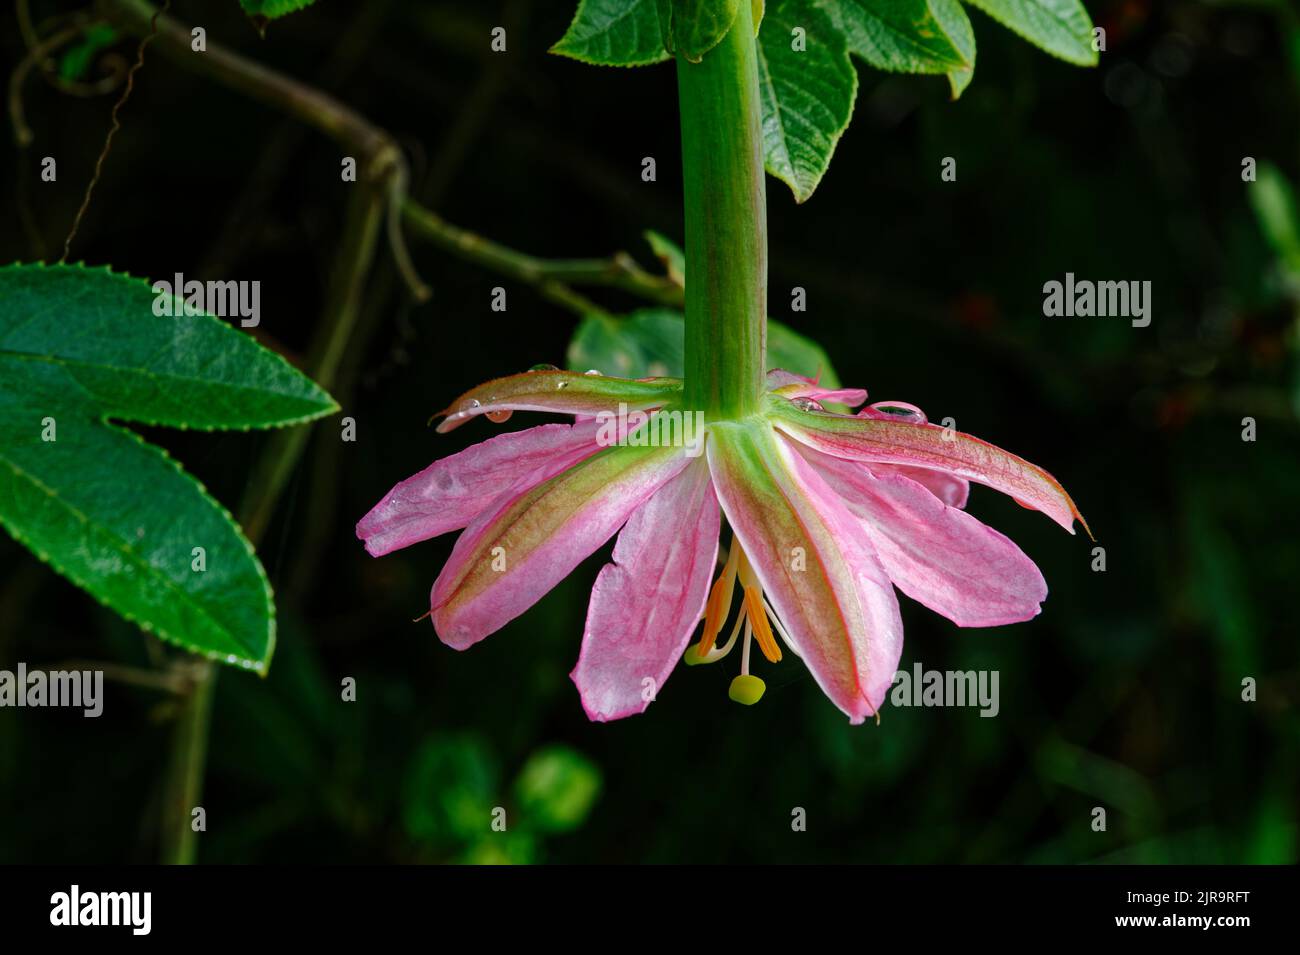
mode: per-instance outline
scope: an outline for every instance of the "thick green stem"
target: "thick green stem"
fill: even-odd
[[[767,254],[765,194],[756,45],[750,4],[744,1],[728,35],[697,63],[691,63],[679,52],[677,61],[682,137],[685,216],[686,304],[685,364],[687,405],[712,417],[737,418],[753,412],[762,393],[765,370]]]

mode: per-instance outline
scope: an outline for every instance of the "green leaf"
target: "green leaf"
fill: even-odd
[[[1095,66],[1099,59],[1097,51],[1093,49],[1093,23],[1080,0],[965,0],[1042,50],[1068,62],[1083,66]]]
[[[588,64],[626,67],[653,64],[669,59],[664,39],[667,34],[661,27],[657,0],[581,0],[573,20],[564,36],[550,48],[550,52],[572,58]]]
[[[726,36],[739,11],[741,0],[672,0],[671,38],[673,49],[680,51],[690,62],[698,62]]]
[[[684,369],[684,319],[681,313],[670,309],[642,309],[621,318],[604,315],[589,315],[581,322],[570,343],[567,355],[567,364],[571,369],[596,370],[605,375],[636,378],[643,377],[681,377]]]
[[[685,255],[683,250],[668,238],[653,230],[646,230],[644,235],[653,253],[661,262],[664,266],[667,278],[678,286],[684,289],[685,281]]]
[[[953,100],[958,100],[973,79],[976,57],[976,40],[972,26],[964,10],[958,0],[930,0],[930,8],[940,26],[969,66],[951,70],[947,73]]]
[[[496,799],[498,773],[494,757],[484,741],[477,736],[465,734],[435,734],[425,739],[416,750],[407,769],[402,789],[402,816],[406,832],[413,839],[445,848],[473,841],[488,829]]]
[[[252,19],[267,21],[274,20],[312,5],[316,0],[240,0],[240,4],[245,13]]]
[[[330,397],[301,373],[245,335],[209,315],[155,316],[155,293],[147,282],[104,270],[72,266],[14,265],[0,268],[0,522],[21,543],[104,604],[163,639],[210,658],[265,672],[274,646],[274,615],[267,578],[251,547],[226,511],[159,449],[106,419],[202,429],[267,427],[308,421],[338,409]],[[203,570],[197,570],[197,548],[202,548]]]
[[[849,58],[844,39],[826,14],[810,0],[776,0],[767,10],[758,39],[758,61],[765,165],[768,172],[791,187],[797,202],[804,202],[812,193],[828,167],[837,142],[848,125],[857,88],[857,74]]]
[[[1267,162],[1261,162],[1258,167],[1256,182],[1247,184],[1249,200],[1261,229],[1270,246],[1288,272],[1300,279],[1300,207],[1290,183],[1276,166]]]
[[[566,362],[574,369],[596,369],[604,374],[623,377],[680,376],[684,373],[684,319],[681,313],[670,309],[644,309],[618,319],[607,315],[590,315],[583,320],[570,343]],[[816,343],[779,322],[768,320],[768,367],[788,370],[809,377],[821,376],[821,381],[833,389],[840,386],[839,380],[825,351]]]
[[[597,766],[580,753],[568,747],[556,745],[544,748],[533,754],[520,772],[515,788],[525,823],[547,832],[571,831],[581,825],[599,795],[603,783]]]
[[[829,8],[845,36],[849,50],[876,68],[893,72],[946,74],[956,70],[973,69],[973,58],[966,56],[958,44],[945,29],[940,17],[945,14],[956,24],[950,7],[937,12],[933,0],[839,0]]]
[[[115,44],[118,39],[117,31],[106,24],[98,24],[88,28],[79,42],[68,48],[61,58],[59,68],[60,77],[67,81],[77,81],[86,75],[95,56],[101,51]]]

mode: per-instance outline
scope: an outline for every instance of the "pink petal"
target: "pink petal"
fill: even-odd
[[[496,436],[436,462],[393,488],[357,525],[356,532],[372,556],[379,556],[447,532],[463,528],[509,488],[517,486],[519,495],[600,449],[596,441],[597,426],[593,423],[573,424],[549,424]]]
[[[801,452],[869,532],[876,552],[893,582],[909,596],[962,627],[988,627],[1027,620],[1037,615],[1048,588],[1038,568],[1011,540],[962,511],[947,506],[921,485],[899,474],[872,474],[856,464],[802,447]]]
[[[436,429],[441,433],[453,430],[478,415],[519,410],[543,411],[594,417],[602,412],[617,414],[621,408],[639,410],[661,407],[679,399],[682,393],[682,383],[678,378],[630,379],[557,370],[532,371],[488,381],[463,394],[439,414],[445,417]]]
[[[781,369],[773,369],[767,373],[767,386],[769,390],[774,391],[787,398],[806,397],[821,403],[837,403],[855,407],[866,401],[868,391],[858,388],[849,388],[829,389],[821,385],[818,380],[809,378]]]
[[[828,454],[873,466],[880,464],[905,465],[942,471],[957,477],[987,485],[1010,496],[1023,506],[1041,511],[1072,534],[1076,518],[1088,530],[1087,523],[1061,485],[1043,469],[996,446],[963,433],[924,423],[808,412],[796,408],[791,402],[770,394],[767,410],[780,430],[801,443]]]
[[[869,466],[859,465],[877,476],[900,475],[920,484],[946,505],[957,508],[965,508],[969,494],[970,482],[942,471],[902,465],[892,465],[876,463]]]
[[[720,516],[706,461],[699,459],[666,484],[636,511],[619,534],[611,562],[603,567],[592,591],[580,657],[571,675],[580,692],[585,711],[591,720],[607,721],[643,712],[661,688],[685,649],[704,610],[717,553]]]
[[[619,447],[607,448],[523,494],[507,493],[463,531],[431,592],[433,624],[444,644],[464,650],[527,610],[615,533],[638,507],[691,461],[680,448]]]
[[[708,444],[709,464],[721,506],[773,605],[808,668],[827,696],[857,724],[878,711],[892,684],[902,652],[902,624],[894,589],[874,552],[868,535],[812,467],[767,425],[715,428]]]

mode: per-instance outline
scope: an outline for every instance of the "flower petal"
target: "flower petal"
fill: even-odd
[[[1047,585],[1035,564],[1009,539],[963,511],[945,505],[929,491],[903,475],[886,473],[874,475],[859,465],[803,447],[801,452],[871,535],[875,550],[892,581],[907,595],[963,627],[988,627],[1022,621],[1036,616],[1047,593]]]
[[[618,536],[611,562],[602,568],[592,592],[580,656],[571,676],[580,691],[584,709],[591,720],[606,721],[640,713],[650,704],[645,695],[647,678],[653,695],[658,693],[687,646],[704,607],[717,556],[720,516],[706,461],[698,459],[665,485],[634,513]]]
[[[920,484],[947,506],[964,509],[968,501],[970,482],[942,471],[910,466],[890,465],[877,463],[869,466],[859,464],[871,473],[879,476],[892,475],[900,475]]]
[[[617,413],[621,403],[629,410],[642,410],[662,406],[681,397],[681,380],[667,378],[636,380],[555,370],[529,372],[492,380],[468,391],[437,415],[446,416],[437,429],[441,434],[452,430],[477,415],[496,411],[523,410],[544,411],[593,416],[602,411]]]
[[[440,460],[395,486],[357,525],[356,532],[372,556],[379,556],[466,526],[506,490],[517,486],[516,497],[600,449],[595,422],[572,424],[547,424],[520,431],[502,434]]]
[[[816,472],[764,421],[756,424],[714,424],[708,444],[709,464],[721,506],[772,603],[810,671],[828,697],[857,724],[880,708],[892,683],[902,651],[902,623],[894,590],[873,550],[867,534]]]
[[[1026,507],[1041,511],[1072,533],[1074,518],[1088,531],[1087,524],[1067,493],[1055,479],[1044,470],[997,447],[966,434],[930,424],[807,412],[794,407],[789,401],[773,396],[768,403],[768,410],[778,428],[800,442],[825,453],[871,465],[877,463],[896,464],[935,469],[988,486],[1009,495]]]
[[[464,529],[431,592],[432,618],[442,641],[463,650],[524,612],[615,533],[635,509],[685,467],[690,460],[680,448],[618,447],[607,448],[520,496],[507,494]]]
[[[829,389],[819,384],[818,379],[809,378],[781,369],[772,369],[767,374],[767,386],[769,390],[787,398],[807,397],[822,403],[837,403],[855,407],[866,401],[868,391],[858,388]]]

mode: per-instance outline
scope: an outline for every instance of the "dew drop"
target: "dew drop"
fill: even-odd
[[[558,371],[559,369],[556,365],[545,363],[539,363],[530,367],[529,372],[549,371]]]
[[[561,390],[567,387],[568,381],[562,380],[556,383],[557,390]]]
[[[801,396],[791,399],[792,404],[801,411],[823,411],[824,409],[820,403],[810,397],[804,396]]]
[[[877,414],[873,416],[886,416],[923,424],[928,423],[927,417],[920,408],[908,402],[890,401],[882,401],[870,405],[869,409]]]
[[[481,402],[476,399],[468,399],[460,403],[457,409],[457,413],[462,415],[472,413],[481,407]]]
[[[601,376],[602,374],[599,370],[595,369],[591,369],[583,373],[587,376]]]
[[[503,409],[499,410],[486,412],[485,415],[489,421],[499,424],[508,421],[512,415],[512,409]]]

